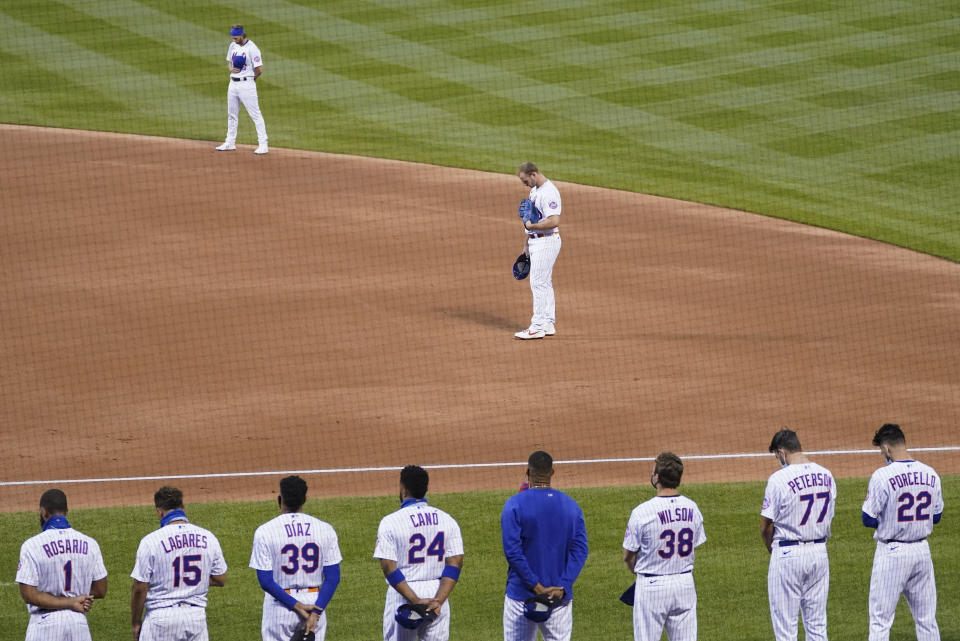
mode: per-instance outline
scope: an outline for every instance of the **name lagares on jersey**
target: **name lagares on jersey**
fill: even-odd
[[[168,554],[187,548],[207,549],[207,539],[205,535],[190,533],[172,535],[160,540],[161,546],[164,552]]]

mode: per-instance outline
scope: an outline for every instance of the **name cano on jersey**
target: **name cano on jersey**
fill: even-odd
[[[935,488],[937,481],[937,476],[926,472],[919,471],[913,472],[902,473],[887,479],[893,491],[904,487],[917,485]]]
[[[833,479],[830,475],[822,473],[814,473],[810,474],[804,474],[793,478],[787,485],[795,493],[806,488],[817,487],[831,487],[833,483]]]
[[[284,525],[285,530],[288,537],[305,536],[310,536],[310,531],[311,523],[290,523]]]
[[[42,548],[48,558],[63,554],[88,554],[89,545],[87,541],[76,539],[60,539],[43,545]]]
[[[665,510],[657,513],[661,524],[685,521],[694,521],[695,513],[693,509],[684,507],[679,507],[672,510]]]
[[[190,548],[207,549],[207,536],[193,533],[185,533],[167,537],[166,540],[161,539],[161,545],[165,553],[170,553],[185,548]]]
[[[437,512],[416,512],[409,514],[409,517],[413,526],[418,527],[426,525],[439,525],[439,517]]]

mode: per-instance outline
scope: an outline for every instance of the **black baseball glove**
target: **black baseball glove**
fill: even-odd
[[[516,260],[513,266],[513,275],[515,279],[520,280],[527,278],[530,270],[530,259],[528,255],[524,253],[521,253]]]
[[[290,639],[290,641],[315,641],[315,632],[306,632],[304,623],[302,621],[295,630]]]

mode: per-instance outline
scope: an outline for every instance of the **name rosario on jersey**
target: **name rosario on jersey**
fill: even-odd
[[[161,539],[161,545],[165,553],[171,553],[177,550],[189,547],[190,548],[207,549],[207,536],[192,533],[186,534],[186,533],[167,537],[166,540]]]
[[[833,484],[833,479],[829,474],[821,473],[814,473],[810,474],[805,474],[797,476],[787,483],[788,487],[796,494],[801,490],[812,487],[825,487],[830,488]]]
[[[917,485],[935,488],[937,481],[937,476],[926,472],[919,471],[917,472],[910,472],[899,474],[888,479],[888,482],[893,490],[896,490],[904,487]]]
[[[76,539],[60,539],[43,545],[42,548],[48,558],[63,554],[88,554],[89,547],[87,541]]]
[[[658,512],[658,516],[661,524],[673,523],[683,521],[694,521],[695,513],[693,509],[684,507],[679,507],[672,510],[666,510]]]

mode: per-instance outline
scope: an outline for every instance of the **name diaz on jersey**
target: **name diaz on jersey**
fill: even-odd
[[[76,539],[60,539],[43,545],[42,548],[47,557],[50,558],[62,554],[88,554],[88,542]]]
[[[170,553],[185,548],[190,548],[207,549],[207,539],[205,535],[191,533],[170,536],[165,540],[161,539],[161,545],[165,553]]]
[[[829,474],[821,473],[813,473],[800,475],[788,482],[788,487],[795,493],[801,490],[812,487],[831,487],[833,483],[833,478]]]
[[[693,509],[684,507],[679,507],[672,510],[666,510],[658,512],[658,516],[661,524],[683,521],[693,521],[695,514]]]

